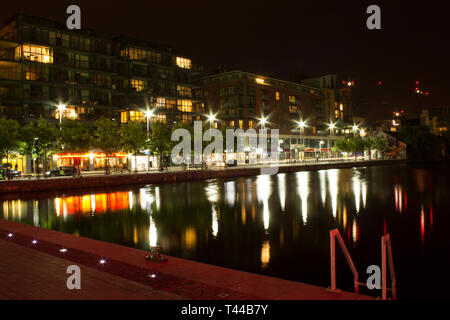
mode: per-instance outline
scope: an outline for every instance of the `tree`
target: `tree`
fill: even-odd
[[[428,126],[405,126],[400,129],[399,136],[400,140],[404,141],[407,145],[407,149],[410,156],[416,161],[433,160],[439,157],[440,146],[439,145],[438,137],[432,134]]]
[[[344,152],[349,152],[349,145],[348,143],[349,139],[347,138],[348,139],[338,140],[336,141],[333,147],[333,151],[335,152],[337,151]]]
[[[163,161],[163,155],[168,153],[171,149],[172,145],[171,136],[171,131],[165,123],[158,121],[152,125],[150,138],[148,142],[149,150],[153,152],[154,154],[159,155],[160,161],[160,168],[162,167]]]
[[[369,155],[369,160],[371,157],[371,150],[375,149],[374,148],[374,140],[370,137],[365,137],[367,138],[363,139],[363,149],[367,151],[368,151]]]
[[[21,135],[23,142],[20,147],[20,153],[25,154],[35,155],[38,157],[43,158],[43,162],[44,170],[47,170],[47,161],[48,153],[56,149],[56,142],[58,138],[59,130],[45,119],[40,117],[36,124],[31,122],[22,128]]]
[[[133,153],[135,157],[135,172],[137,172],[137,155],[140,150],[145,147],[147,139],[146,133],[143,129],[141,124],[137,122],[129,122],[121,127],[119,131],[121,141],[121,145],[124,150],[129,153]]]
[[[106,154],[105,174],[109,174],[109,159],[113,153],[120,149],[120,139],[118,126],[116,122],[102,116],[97,121],[96,119],[95,124],[94,137],[95,145]]]
[[[357,152],[362,152],[364,149],[364,144],[363,140],[360,136],[356,136],[349,139],[348,144],[348,148],[350,152],[354,153],[354,157],[356,161],[356,156]]]
[[[87,152],[90,150],[93,143],[92,138],[92,134],[90,128],[83,122],[76,120],[64,119],[60,133],[60,148],[65,151],[76,152],[74,153]]]
[[[20,145],[19,134],[19,128],[20,130],[19,124],[16,120],[12,120],[2,117],[0,120],[0,160],[6,157],[7,159],[7,163],[9,163],[9,156],[11,152],[18,150]]]
[[[383,156],[384,158],[384,153],[386,152],[388,148],[388,144],[386,138],[385,138],[382,136],[376,136],[374,140],[374,149],[381,153]]]

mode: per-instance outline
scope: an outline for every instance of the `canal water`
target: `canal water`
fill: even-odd
[[[337,169],[251,177],[161,184],[112,190],[93,190],[75,194],[28,194],[19,199],[11,198],[0,199],[0,218],[141,249],[148,249],[149,245],[159,245],[165,254],[226,267],[322,286],[330,286],[330,246],[329,231],[338,228],[349,250],[360,275],[360,281],[365,283],[369,275],[365,272],[369,265],[381,265],[381,235],[390,232],[399,299],[416,298],[449,298],[450,272],[450,194],[449,190],[450,168],[446,165],[428,166],[394,165],[343,169]],[[337,257],[337,287],[352,292],[352,275],[343,255],[338,248]],[[380,290],[360,289],[364,293],[380,297]]]

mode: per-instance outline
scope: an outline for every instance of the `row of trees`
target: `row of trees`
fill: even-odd
[[[135,122],[120,125],[115,121],[102,117],[92,125],[80,121],[64,119],[60,128],[41,117],[37,122],[31,122],[23,127],[15,120],[0,118],[0,159],[6,158],[8,163],[12,153],[28,154],[43,160],[43,167],[47,168],[47,158],[56,152],[68,152],[77,153],[88,152],[94,149],[100,150],[106,154],[107,158],[115,152],[122,151],[136,155],[144,149],[149,149],[153,154],[162,155],[168,153],[172,146],[171,137],[171,131],[165,123],[157,122],[152,124],[149,136],[141,123]],[[108,164],[104,167],[107,171]],[[181,124],[173,128],[183,126]]]
[[[359,136],[353,137],[348,137],[343,140],[337,140],[333,149],[335,151],[348,152],[353,153],[356,160],[356,155],[358,152],[369,151],[369,155],[372,150],[378,151],[383,154],[389,151],[389,145],[387,140],[383,136],[378,136],[374,138],[368,137],[363,138]]]

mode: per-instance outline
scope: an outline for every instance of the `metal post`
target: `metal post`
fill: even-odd
[[[336,276],[335,257],[335,238],[332,233],[334,231],[330,231],[330,258],[331,264],[330,262],[331,272],[331,288],[332,290],[336,290]]]
[[[387,283],[386,264],[386,249],[385,236],[387,235],[384,235],[381,240],[382,252],[382,299],[385,300],[387,299]]]

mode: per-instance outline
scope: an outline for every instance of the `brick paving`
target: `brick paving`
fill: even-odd
[[[331,292],[321,287],[228,269],[169,256],[167,262],[159,263],[151,262],[143,259],[148,252],[136,249],[30,226],[24,224],[0,220],[0,299],[157,299],[250,300],[284,299],[289,300],[305,299],[309,300],[316,299],[338,300],[345,299],[371,299],[373,298],[346,292]],[[68,290],[65,282],[69,276],[66,272],[67,267],[72,264],[80,265],[82,275],[82,290]],[[98,262],[102,259],[106,259],[105,265]],[[61,247],[68,250],[64,253],[60,251]],[[37,239],[37,244],[31,243]],[[12,237],[7,236],[12,233]]]

